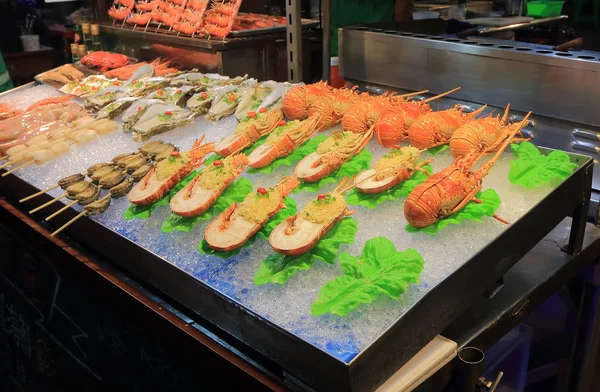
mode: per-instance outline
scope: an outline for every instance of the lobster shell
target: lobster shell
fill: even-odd
[[[310,85],[298,86],[293,87],[284,95],[282,107],[286,117],[291,120],[304,119],[308,117],[308,111],[312,102],[316,97],[325,95],[330,92],[331,88],[324,82],[321,82]]]
[[[381,146],[388,148],[398,144],[407,138],[407,126],[405,120],[405,113],[402,107],[393,107],[383,111],[379,116],[378,120],[375,122],[374,133],[375,138]]]

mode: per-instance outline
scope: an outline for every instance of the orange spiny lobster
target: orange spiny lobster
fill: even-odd
[[[296,86],[290,89],[285,95],[283,101],[282,108],[287,118],[291,120],[304,119],[308,118],[308,111],[312,102],[318,97],[329,94],[332,89],[328,84],[322,81],[313,84]]]
[[[447,110],[429,113],[422,116],[408,128],[408,139],[413,146],[420,149],[427,149],[439,146],[448,143],[453,133],[462,125],[472,120],[486,108],[486,105],[466,115],[461,108],[460,110],[458,106]]]
[[[316,113],[319,113],[321,117],[318,125],[318,131],[322,131],[336,125],[341,122],[343,116],[347,109],[358,100],[365,97],[366,94],[363,95],[356,93],[356,86],[351,89],[337,89],[333,90],[327,95],[316,97],[311,104],[308,110],[308,115],[309,117]]]
[[[515,136],[527,122],[530,112],[522,122],[509,126],[510,130],[507,137],[499,140],[484,151],[473,150],[468,154],[459,158],[450,166],[431,176],[413,190],[407,198],[404,207],[404,214],[408,223],[414,227],[419,228],[430,226],[439,220],[461,210],[470,201],[481,202],[474,197],[481,189],[483,180],[507,146],[514,140]],[[496,154],[478,170],[471,171],[476,164],[487,152],[497,150]],[[499,221],[507,222],[495,216]]]
[[[506,108],[502,118],[488,116],[475,121],[469,122],[460,127],[455,131],[450,140],[450,151],[454,157],[462,156],[475,149],[479,151],[485,150],[490,146],[495,144],[500,139],[504,140],[509,130],[506,126],[510,107],[510,103]],[[515,138],[514,141],[525,141],[530,139],[519,138]]]

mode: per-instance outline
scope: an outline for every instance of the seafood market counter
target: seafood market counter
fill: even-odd
[[[233,383],[249,375],[270,388],[278,389],[283,384],[295,390],[373,391],[445,329],[460,346],[496,327],[478,327],[481,320],[500,316],[499,328],[508,328],[525,314],[523,305],[540,303],[581,268],[596,259],[600,246],[598,229],[586,224],[592,177],[592,158],[570,152],[567,156],[575,171],[560,182],[526,190],[508,182],[507,174],[515,156],[504,152],[483,183],[485,190],[493,186],[502,202],[495,212],[511,224],[505,225],[489,216],[444,228],[435,235],[408,232],[401,207],[391,199],[373,210],[359,205],[352,217],[354,238],[339,249],[349,255],[360,255],[365,244],[379,236],[386,236],[397,250],[415,249],[425,261],[418,283],[410,285],[397,301],[382,296],[343,317],[334,314],[316,315],[310,309],[323,285],[342,274],[338,265],[313,260],[295,269],[284,281],[264,284],[257,270],[265,265],[264,258],[274,253],[268,242],[258,237],[239,253],[223,258],[206,251],[200,242],[209,221],[200,221],[185,230],[167,230],[170,213],[168,206],[158,206],[143,219],[131,219],[130,204],[126,198],[115,199],[102,215],[81,218],[63,231],[65,241],[49,238],[47,233],[74,218],[82,208],[68,209],[43,225],[38,220],[64,207],[57,202],[30,217],[23,213],[62,194],[58,188],[15,207],[17,201],[55,184],[57,180],[140,147],[128,133],[116,131],[84,145],[72,147],[71,152],[40,166],[32,165],[0,178],[0,190],[6,198],[0,212],[3,230],[36,257],[49,260],[46,276],[56,281],[56,271],[68,270],[76,288],[69,291],[73,302],[91,298],[102,303],[99,292],[90,293],[89,287],[110,287],[106,302],[122,300],[156,323],[156,333],[164,345],[172,335],[206,361],[225,368],[223,361],[233,364],[230,376],[218,377],[220,382]],[[118,334],[118,326],[95,325],[77,312],[57,283],[45,294],[41,294],[43,278],[35,284],[17,277],[31,262],[19,266],[2,262],[5,287],[18,287],[1,297],[3,306],[25,292],[36,292],[19,301],[45,315],[33,317],[33,329],[49,331],[57,318],[76,324],[64,341],[77,342],[62,346],[97,380],[103,378],[90,358],[95,350],[81,354],[81,336],[100,336],[112,353],[123,352],[127,333]],[[217,122],[198,120],[160,135],[160,139],[188,150],[202,133],[206,142],[219,141],[234,130],[236,120],[230,117]],[[293,165],[281,164],[270,172],[247,172],[238,181],[266,188],[292,173]],[[148,346],[134,350],[148,371],[172,380],[166,369],[167,359],[157,359]],[[57,93],[44,86],[32,86],[7,93],[2,99],[27,101]],[[316,197],[315,193],[305,189],[291,194],[285,204],[304,206]],[[447,150],[431,156],[433,171],[439,171],[454,161]],[[370,143],[364,151],[369,160],[380,157],[387,151]],[[496,287],[503,277],[506,287],[489,299],[476,299]],[[472,305],[481,310],[481,303],[488,305],[479,320],[467,310]],[[338,181],[322,184],[319,192],[331,191]],[[142,334],[153,333],[154,324],[145,323]],[[129,320],[127,312],[116,302],[117,313]],[[440,100],[440,109],[451,106],[452,100]],[[472,316],[466,327],[451,328]],[[524,277],[529,277],[528,284],[513,285]],[[11,255],[11,245],[5,245],[6,253]],[[13,267],[14,276],[3,270]],[[110,304],[101,308],[108,312]]]

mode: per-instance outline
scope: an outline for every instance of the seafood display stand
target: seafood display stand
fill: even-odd
[[[139,26],[136,30],[112,26],[110,22],[103,22],[100,26],[103,37],[115,47],[133,51],[130,54],[142,59],[160,56],[174,58],[183,63],[186,68],[197,68],[202,72],[214,72],[233,77],[246,74],[260,80],[287,80],[285,67],[287,61],[285,31],[260,31],[256,34],[245,36],[236,33],[234,37],[223,39],[212,39],[178,36],[173,33],[168,34],[156,33],[152,28],[145,32]],[[304,81],[318,81],[319,70],[310,64],[320,64],[321,59],[320,32],[311,27],[315,23],[306,25],[302,36],[303,48],[302,52]]]
[[[435,337],[451,325],[478,297],[489,289],[567,216],[573,216],[566,252],[577,256],[582,251],[592,180],[593,159],[570,152],[570,160],[578,166],[571,176],[555,187],[547,188],[522,205],[509,226],[498,224],[490,235],[479,236],[478,222],[470,225],[472,238],[462,235],[460,230],[449,236],[458,242],[442,244],[455,260],[455,264],[444,264],[441,248],[425,257],[425,262],[435,273],[430,285],[422,284],[392,311],[389,303],[381,303],[365,313],[360,312],[350,321],[335,316],[318,319],[307,312],[303,317],[290,302],[278,303],[279,288],[254,288],[252,282],[226,276],[228,269],[242,267],[261,255],[261,247],[245,251],[241,255],[222,260],[197,253],[194,248],[183,253],[178,234],[168,235],[160,234],[158,223],[164,219],[159,216],[139,225],[125,222],[121,216],[126,203],[121,202],[112,215],[106,213],[101,220],[82,218],[64,231],[73,240],[114,263],[216,327],[218,331],[244,347],[249,347],[283,370],[286,383],[300,390],[341,390],[366,391],[375,389]],[[32,169],[1,178],[0,188],[5,195],[17,200],[32,194],[47,180]],[[392,212],[402,215],[400,209],[391,208],[372,223],[365,219],[372,213],[363,211],[357,216],[364,228],[362,240],[380,235],[385,228],[387,235],[408,236]],[[307,278],[299,277],[285,295],[299,299],[306,292],[317,293],[319,268],[315,267]],[[231,127],[225,120],[218,126],[205,122],[187,125],[188,132],[197,128],[219,140],[218,132]],[[78,213],[70,209],[56,218],[56,225],[62,225]],[[251,308],[245,294],[256,295],[252,307],[262,303],[273,304],[273,309]],[[33,207],[52,198],[45,194],[23,205]],[[505,198],[505,214],[517,200],[518,196]],[[46,209],[44,213],[57,211],[62,205],[56,203]],[[25,93],[25,88],[6,93],[5,97]],[[175,137],[173,132],[161,135],[161,139],[168,141]],[[454,100],[441,100],[440,108],[449,107]],[[198,239],[191,233],[186,240],[197,245]],[[402,246],[406,248],[419,244],[408,239]],[[491,180],[500,181],[506,174],[499,174]],[[282,325],[286,317],[291,317],[293,322]],[[417,241],[427,241],[432,242],[421,235]],[[541,148],[542,154],[548,154],[550,150]],[[368,332],[358,338],[364,327]],[[470,241],[476,239],[477,245],[469,245]]]

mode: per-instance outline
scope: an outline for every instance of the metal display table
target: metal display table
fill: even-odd
[[[60,388],[60,380],[85,380],[82,385],[105,385],[111,382],[112,375],[122,373],[117,368],[131,355],[118,350],[126,346],[133,352],[132,343],[124,338],[130,323],[138,323],[140,344],[159,344],[163,351],[161,360],[150,356],[151,345],[131,354],[147,365],[129,373],[130,380],[148,379],[153,382],[159,374],[163,383],[170,379],[171,387],[193,385],[203,382],[227,390],[241,386],[255,390],[285,390],[285,373],[281,367],[241,343],[221,334],[209,323],[197,316],[190,316],[181,306],[156,295],[147,285],[141,285],[113,264],[73,241],[49,237],[50,230],[26,215],[7,200],[0,200],[0,228],[3,241],[8,238],[34,254],[33,260],[6,263],[7,249],[3,248],[3,261],[0,265],[2,316],[6,315],[7,305],[14,312],[28,313],[27,309],[32,306],[49,316],[54,308],[55,315],[41,320],[30,330],[32,337],[36,325],[49,335],[53,334],[58,312],[66,314],[69,320],[78,326],[76,330],[61,326],[65,333],[55,337],[56,341],[38,336],[48,346],[34,345],[29,358],[45,358],[48,368],[44,377],[32,378],[33,382],[49,383]],[[600,252],[600,229],[588,223],[583,250],[577,255],[570,255],[556,250],[566,242],[571,221],[567,218],[504,276],[504,287],[490,299],[482,297],[445,331],[444,335],[457,341],[460,346],[475,344],[486,349],[585,267],[595,260]],[[47,307],[35,301],[24,302],[21,309],[10,296],[9,280],[25,298],[32,298],[32,287],[39,289],[46,285],[58,295]],[[420,387],[420,391],[441,391],[449,377],[438,374]],[[14,357],[11,362],[0,361],[0,374],[12,363],[21,349],[15,340],[0,347],[5,359],[8,346]],[[93,308],[81,309],[73,304],[74,296],[83,296],[87,302],[96,304]],[[73,358],[83,358],[76,368],[64,364],[73,362]],[[4,324],[0,336],[12,338]],[[71,335],[79,336],[78,345],[70,344]],[[8,378],[8,385],[18,385],[18,379]],[[193,367],[186,364],[189,357],[194,358]],[[144,374],[148,369],[155,370],[150,376]],[[101,349],[93,345],[96,340],[101,343]],[[88,377],[91,368],[97,377]],[[27,265],[19,271],[15,265]],[[439,373],[450,372],[451,367]],[[72,372],[65,378],[67,369]],[[584,363],[589,368],[594,363]],[[141,351],[146,357],[139,357]]]

